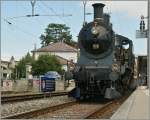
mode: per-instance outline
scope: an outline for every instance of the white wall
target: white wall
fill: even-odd
[[[71,60],[72,58],[73,62],[76,62],[77,60],[77,52],[58,52],[54,53],[54,54],[59,56],[68,60]]]
[[[21,92],[25,91],[38,92],[40,91],[40,84],[41,84],[39,79],[34,79],[36,80],[32,80],[30,81],[34,84],[30,85],[28,80],[16,80],[16,82],[15,82],[11,80],[4,80],[3,82],[3,86],[1,87],[1,91],[12,91]],[[59,91],[64,90],[64,81],[62,80],[56,80],[55,89],[55,91]]]
[[[66,59],[69,60],[73,59],[73,63],[74,61],[76,64],[77,60],[77,52],[36,52],[35,55],[35,59],[37,60],[39,55],[46,55],[47,54],[52,55],[56,55]]]

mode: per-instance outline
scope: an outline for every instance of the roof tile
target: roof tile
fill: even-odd
[[[36,52],[77,52],[77,49],[71,46],[69,46],[69,45],[62,42],[56,42],[58,43],[53,43],[47,46],[37,49]]]

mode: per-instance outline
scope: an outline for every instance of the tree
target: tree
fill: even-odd
[[[68,27],[64,24],[59,24],[51,23],[51,25],[50,23],[46,29],[45,28],[45,33],[40,36],[42,47],[49,45],[49,43],[54,42],[54,43],[57,42],[62,41],[70,45],[74,46],[75,43],[77,43],[72,40],[72,35],[70,33],[70,28]]]
[[[60,63],[57,59],[56,56],[52,55],[42,55],[40,56],[39,56],[38,60],[34,61],[32,64],[32,74],[37,76],[42,75],[49,71],[56,71],[60,73],[62,72],[62,67]]]
[[[26,57],[23,57],[15,67],[13,71],[12,77],[14,78],[12,79],[17,78],[25,78],[26,76],[26,65],[28,64],[32,64],[33,60],[34,61],[32,57],[29,52],[24,56]]]

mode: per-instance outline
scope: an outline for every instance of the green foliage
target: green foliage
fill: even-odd
[[[32,64],[33,60],[33,59],[29,52],[28,52],[26,56],[25,54],[25,58],[24,56],[15,67],[15,69],[14,69],[12,74],[12,78],[25,78],[26,76],[26,65],[28,64]]]
[[[34,61],[32,64],[32,74],[37,76],[42,75],[49,71],[56,71],[60,73],[62,72],[62,67],[60,63],[57,59],[56,56],[52,55],[42,55],[40,56],[39,56],[38,60]]]
[[[72,39],[72,35],[70,33],[70,28],[68,27],[64,24],[59,24],[51,23],[51,25],[50,23],[46,29],[45,28],[45,33],[40,36],[42,47],[47,46],[49,43],[54,42],[54,43],[57,42],[62,41],[62,40],[66,43],[70,45],[74,46],[75,43]]]

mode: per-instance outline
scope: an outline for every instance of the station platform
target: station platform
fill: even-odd
[[[111,118],[111,120],[148,120],[150,119],[149,116],[150,116],[149,113],[149,88],[148,90],[146,86],[139,86],[130,96],[120,107],[113,115]]]

